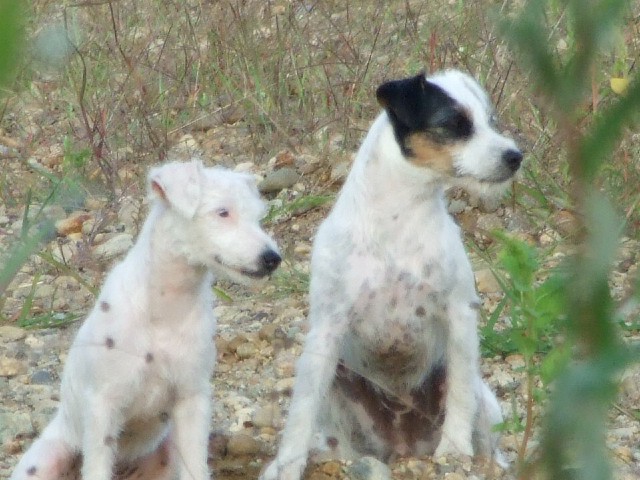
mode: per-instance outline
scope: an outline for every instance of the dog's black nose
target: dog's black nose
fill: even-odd
[[[281,256],[275,251],[271,249],[266,249],[261,255],[260,262],[261,260],[261,270],[265,271],[268,273],[272,272],[277,268],[281,262]]]
[[[513,149],[509,149],[502,154],[502,160],[506,165],[512,172],[516,172],[520,166],[523,158],[523,155],[521,151]]]

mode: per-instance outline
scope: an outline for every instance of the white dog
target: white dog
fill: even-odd
[[[259,226],[265,210],[251,177],[219,168],[204,168],[199,161],[172,163],[152,169],[149,175],[150,190],[154,200],[149,216],[134,247],[109,275],[93,310],[80,329],[69,353],[62,381],[60,406],[56,416],[20,461],[11,478],[17,480],[75,478],[80,460],[83,480],[111,480],[113,476],[143,478],[211,479],[207,464],[211,396],[210,379],[215,362],[212,272],[224,274],[238,281],[268,276],[281,262],[275,243]]]
[[[302,355],[298,362],[293,397],[277,457],[261,476],[265,479],[299,480],[310,453],[347,459],[369,454],[386,461],[397,455],[479,454],[499,457],[492,426],[502,421],[497,399],[482,380],[479,370],[479,344],[476,327],[479,301],[475,291],[474,278],[457,226],[447,211],[444,190],[452,185],[485,186],[508,183],[521,164],[522,155],[513,141],[494,130],[492,109],[486,94],[470,76],[457,71],[448,71],[427,78],[423,75],[383,84],[376,95],[384,110],[369,130],[334,208],[317,233],[312,257],[310,295],[310,329]]]

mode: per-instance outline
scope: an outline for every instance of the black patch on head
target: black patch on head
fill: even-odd
[[[391,121],[396,138],[404,155],[411,157],[413,153],[405,141],[411,134],[422,133],[432,141],[444,144],[467,139],[473,135],[473,123],[463,108],[440,87],[427,81],[426,76],[422,73],[414,77],[386,82],[378,88],[376,94],[378,101],[387,112]]]

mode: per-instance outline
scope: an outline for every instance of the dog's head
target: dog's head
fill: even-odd
[[[377,99],[387,112],[402,153],[408,161],[419,167],[428,169],[438,175],[467,184],[469,180],[482,184],[501,184],[509,181],[521,165],[523,156],[513,140],[496,131],[493,109],[487,95],[474,79],[460,71],[450,70],[427,78],[423,73],[410,78],[385,83],[377,89]]]
[[[203,265],[236,281],[243,283],[268,276],[277,268],[281,260],[275,241],[259,226],[265,212],[265,206],[260,197],[252,176],[220,168],[204,168],[199,160],[186,163],[174,162],[152,169],[149,175],[149,185],[152,196],[168,208],[173,221],[170,234],[175,237],[175,249],[185,256],[191,264]]]

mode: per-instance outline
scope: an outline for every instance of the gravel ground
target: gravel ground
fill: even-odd
[[[217,343],[219,354],[216,374],[213,379],[215,393],[212,442],[212,465],[218,479],[256,478],[261,468],[274,454],[278,435],[286,415],[293,381],[295,360],[300,353],[306,329],[307,299],[298,282],[307,272],[313,232],[326,212],[326,206],[307,212],[274,219],[273,228],[287,259],[279,274],[259,291],[250,291],[223,283],[218,286],[233,300],[219,302],[215,309],[219,324]],[[68,347],[78,326],[77,322],[63,327],[25,330],[8,323],[0,327],[0,478],[7,478],[19,456],[51,418],[58,404],[59,382]],[[89,283],[99,285],[106,265],[128,248],[137,230],[140,194],[123,196],[118,208],[106,215],[100,200],[87,203],[82,210],[73,214],[62,212],[57,239],[48,246],[51,253],[82,271]],[[51,271],[38,257],[24,267],[10,286],[2,314],[16,319],[26,298],[33,302],[34,311],[71,312],[86,313],[94,297],[71,271]],[[628,371],[622,379],[619,399],[611,411],[607,439],[616,467],[616,479],[629,480],[640,477],[640,425],[634,416],[640,409],[640,370],[636,368]],[[390,465],[392,477],[400,479],[445,478],[450,480],[514,478],[512,471],[460,458],[405,458]],[[486,380],[497,393],[504,413],[522,417],[525,406],[522,357],[516,355],[483,359],[482,369]],[[502,207],[489,213],[482,213],[460,196],[452,201],[452,209],[467,232],[478,232],[503,226],[522,237],[533,236],[526,221]],[[329,462],[309,469],[305,478],[317,480],[350,478],[371,479],[388,477],[389,471],[376,472],[369,458],[352,464]],[[621,246],[620,263],[612,280],[614,294],[621,298],[629,287],[629,278],[637,274],[638,242],[626,239]],[[499,288],[485,264],[474,258],[478,284],[486,311],[491,311],[501,298]],[[309,184],[290,172],[277,178],[289,183],[273,187],[274,206],[283,198],[293,198],[307,192]],[[0,207],[0,236],[6,241],[19,231],[21,212]],[[520,435],[506,433],[502,439],[502,446],[511,465],[515,463]],[[269,179],[278,166],[277,158],[262,170],[251,163],[237,165],[236,169],[251,171]],[[557,233],[543,230],[535,233],[534,241],[542,245],[555,243]],[[97,232],[86,227],[108,217]],[[536,448],[536,436],[528,445],[533,455]],[[90,233],[93,237],[90,247],[83,241]],[[556,260],[566,253],[559,249],[552,259]],[[313,159],[306,158],[303,163],[308,169]],[[304,167],[293,162],[298,172]],[[481,240],[481,233],[471,233]]]

